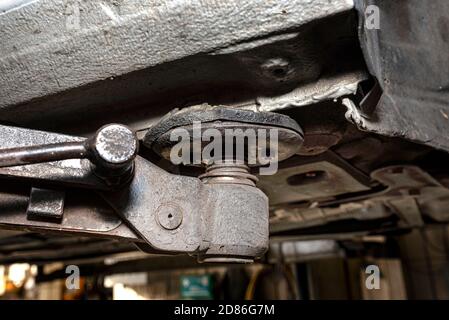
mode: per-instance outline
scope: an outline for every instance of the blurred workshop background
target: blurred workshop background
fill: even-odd
[[[2,251],[0,255],[3,261],[14,261],[0,266],[0,299],[54,299],[61,300],[110,299],[122,300],[133,299],[293,299],[308,300],[331,299],[448,299],[449,277],[449,243],[447,227],[438,227],[392,236],[371,236],[353,240],[293,240],[272,241],[269,252],[261,261],[247,265],[220,265],[198,264],[194,258],[183,255],[164,256],[144,254],[138,251],[132,251],[89,257],[70,257],[62,261],[45,261],[45,251],[64,250],[63,236],[57,244],[54,238],[46,243],[41,239],[31,243],[29,237],[25,248],[17,243],[22,235],[11,234],[1,239]],[[20,257],[26,256],[28,250],[36,251],[37,245],[41,251],[41,260],[36,256],[33,262],[20,263]],[[375,275],[368,266],[376,266],[380,272],[377,287]],[[78,240],[80,246],[86,246],[85,242]]]

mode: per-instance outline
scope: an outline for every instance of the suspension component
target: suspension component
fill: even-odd
[[[268,246],[268,198],[257,186],[257,178],[252,171],[265,163],[247,156],[243,156],[234,150],[252,150],[252,155],[269,149],[277,155],[272,160],[276,162],[287,158],[297,152],[302,142],[302,131],[296,122],[284,115],[218,107],[200,106],[169,114],[149,130],[143,142],[166,159],[170,159],[171,149],[177,144],[169,139],[174,130],[181,128],[192,137],[183,142],[189,144],[189,151],[203,153],[208,147],[201,137],[211,128],[216,135],[226,137],[229,130],[237,134],[232,143],[218,143],[218,150],[224,149],[222,154],[214,159],[202,159],[193,165],[202,165],[206,168],[205,173],[198,178],[170,173],[137,155],[138,142],[134,133],[126,127],[115,124],[104,126],[91,139],[0,125],[0,178],[26,179],[31,190],[16,191],[0,187],[0,211],[3,206],[8,213],[0,216],[0,224],[12,228],[41,231],[54,231],[134,241],[142,250],[153,253],[185,253],[197,256],[200,262],[250,262],[264,254]],[[253,132],[256,140],[267,140],[255,147],[244,135]],[[96,190],[100,198],[94,194],[76,188],[87,188]],[[199,135],[194,130],[197,122],[201,122],[202,128]]]
[[[131,172],[133,161],[137,154],[138,148],[138,143],[136,135],[127,127],[119,124],[111,124],[100,128],[92,138],[85,140],[57,142],[51,142],[44,144],[30,145],[8,148],[0,150],[0,168],[12,167],[72,159],[89,159],[94,166],[94,172],[103,178],[109,178],[110,183],[114,179],[122,181],[123,176]]]
[[[250,167],[257,167],[268,163],[259,157],[263,154],[273,162],[284,160],[297,152],[303,141],[303,132],[295,121],[284,115],[266,112],[260,112],[216,106],[202,105],[173,112],[165,117],[148,131],[144,139],[144,143],[169,161],[173,155],[172,149],[177,147],[189,155],[183,157],[185,165],[204,165],[205,173],[199,176],[203,184],[202,190],[207,190],[208,198],[214,199],[213,210],[201,212],[206,223],[198,257],[200,261],[211,262],[250,262],[264,253],[268,246],[269,229],[268,197],[256,187],[258,178],[250,172]],[[211,140],[212,135],[216,148],[212,157],[203,157]],[[178,136],[190,137],[181,141],[172,138]],[[197,162],[188,162],[196,158]]]
[[[232,160],[225,160],[222,162],[217,164],[207,165],[205,173],[199,176],[202,181],[207,184],[215,184],[219,183],[224,184],[242,184],[255,187],[258,180],[256,176],[250,173],[250,169],[245,163]]]

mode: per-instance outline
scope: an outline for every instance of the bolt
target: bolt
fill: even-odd
[[[89,159],[93,165],[95,174],[106,181],[110,185],[120,185],[129,181],[132,176],[134,159],[137,155],[138,149],[138,141],[136,136],[127,126],[116,124],[111,124],[103,127],[98,130],[94,137],[83,141],[73,141],[26,146],[4,149],[0,149],[0,167],[10,167],[24,165],[66,160],[67,159]]]
[[[114,169],[128,167],[137,155],[138,145],[136,136],[128,127],[117,124],[110,124],[99,129],[91,142],[92,150],[96,159],[103,167]]]
[[[0,167],[7,167],[56,161],[79,158],[80,159],[88,158],[97,166],[107,169],[119,169],[122,171],[129,169],[138,152],[138,141],[136,136],[128,127],[117,124],[110,124],[99,129],[94,137],[85,141],[74,141],[27,146],[5,149],[0,150]]]
[[[176,205],[172,204],[162,204],[157,211],[157,219],[160,225],[164,228],[168,230],[172,230],[176,229],[181,225],[183,217],[182,209]]]

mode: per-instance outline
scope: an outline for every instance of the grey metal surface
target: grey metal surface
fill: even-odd
[[[270,200],[270,205],[274,206],[284,204],[306,201],[318,201],[321,199],[331,198],[348,193],[367,191],[371,189],[369,178],[337,157],[328,153],[322,156],[309,159],[299,158],[292,158],[283,163],[276,175],[266,176],[260,176],[258,186],[266,193]]]
[[[135,133],[125,126],[117,124],[110,124],[104,126],[98,130],[95,136],[91,139],[90,144],[94,157],[91,161],[99,161],[98,165],[100,165],[110,169],[121,169],[124,167],[126,170],[131,165],[138,152],[138,142]]]
[[[9,13],[2,17],[11,25],[0,30],[0,39],[10,47],[16,46],[17,50],[8,50],[5,69],[5,84],[11,83],[9,78],[20,77],[27,72],[25,60],[33,59],[33,68],[40,69],[34,74],[43,84],[38,87],[29,77],[21,82],[20,90],[11,95],[11,99],[24,94],[28,87],[44,91],[37,97],[25,98],[0,107],[0,120],[21,126],[69,134],[87,136],[106,123],[120,122],[141,131],[138,136],[142,138],[146,129],[171,109],[205,103],[235,106],[250,106],[256,110],[261,100],[273,98],[269,111],[285,107],[285,99],[278,105],[275,99],[292,91],[302,101],[311,99],[315,102],[331,99],[350,92],[366,76],[364,64],[357,40],[355,12],[351,10],[353,4],[341,0],[330,3],[323,1],[285,1],[269,3],[259,0],[253,0],[240,7],[240,2],[188,1],[105,1],[101,3],[79,1],[81,30],[66,30],[61,20],[73,21],[74,0],[65,2],[60,11],[52,10],[61,2],[39,1],[52,13],[42,14],[40,10],[14,11],[24,23],[15,23],[17,16],[9,18]],[[213,40],[197,37],[200,31],[194,23],[209,20]],[[101,7],[126,15],[113,27]],[[243,38],[248,29],[237,27],[238,22],[251,26],[250,38]],[[13,39],[9,34],[18,29],[28,35]],[[159,13],[167,24],[152,26]],[[163,37],[164,32],[168,34],[179,33],[182,38]],[[216,39],[220,44],[218,49],[208,48]],[[141,6],[146,10],[142,15],[132,11]],[[178,58],[173,58],[174,52],[186,51]],[[71,79],[79,84],[66,89]],[[117,65],[126,66],[126,70],[116,71]],[[170,10],[170,3],[176,7],[176,13]],[[23,30],[23,24],[36,31]],[[31,43],[30,51],[21,50]],[[0,101],[5,93],[1,88]],[[188,30],[181,31],[185,24]],[[179,21],[178,15],[186,19]]]
[[[250,173],[249,167],[242,162],[231,161],[222,161],[206,167],[206,172],[198,177],[206,184],[242,184],[255,187],[258,180],[256,176]]]
[[[10,148],[3,149],[4,165],[18,165],[19,169],[23,163],[42,162],[74,156],[87,157],[94,165],[85,172],[108,178],[121,178],[127,173],[133,173],[126,182],[116,186],[113,191],[104,191],[100,193],[122,219],[112,216],[112,223],[95,205],[92,209],[81,200],[84,205],[82,215],[91,221],[79,219],[74,223],[67,220],[73,216],[65,212],[63,195],[47,189],[32,188],[27,211],[28,220],[24,220],[25,215],[20,215],[23,197],[13,192],[1,195],[2,205],[7,208],[4,216],[0,218],[0,224],[17,229],[30,227],[35,230],[57,230],[61,232],[82,234],[89,230],[92,235],[144,241],[139,247],[147,251],[180,252],[195,254],[203,261],[217,261],[250,262],[264,253],[268,245],[268,199],[253,183],[249,186],[240,183],[243,174],[232,175],[225,169],[226,174],[234,179],[217,182],[213,179],[203,182],[197,178],[170,174],[152,163],[137,155],[138,142],[135,134],[125,126],[114,124],[100,128],[93,138],[85,140],[81,138],[72,142],[58,142],[67,137],[52,133],[2,126],[3,133],[14,133],[17,139],[21,135],[25,141],[11,139],[6,135],[0,136]],[[69,187],[81,186],[72,182],[71,170],[67,170],[65,180],[55,175],[54,168],[50,167],[30,170],[28,177],[46,183],[65,184]],[[300,131],[299,126],[291,119],[285,116],[268,113],[264,114],[239,110],[249,119],[261,119],[273,123],[278,119],[281,126],[283,120]],[[121,224],[122,220],[140,237],[129,236],[127,228],[117,229]],[[71,189],[69,195],[77,195],[84,192]],[[246,176],[251,176],[248,168],[244,165]],[[47,218],[43,223],[37,222],[37,218]],[[49,217],[58,219],[50,222]],[[111,234],[114,229],[119,231]]]
[[[20,230],[40,232],[60,233],[65,234],[83,236],[92,236],[101,238],[120,239],[127,241],[141,241],[137,235],[125,225],[112,209],[108,206],[96,195],[89,191],[67,192],[64,204],[64,213],[62,219],[57,221],[33,220],[27,219],[27,210],[30,201],[29,196],[29,189],[22,186],[18,189],[15,183],[11,182],[3,182],[0,191],[0,225],[2,229]]]
[[[278,111],[286,109],[311,105],[330,100],[337,99],[343,96],[351,96],[356,94],[359,84],[369,78],[369,74],[363,70],[351,70],[327,77],[317,79],[317,81],[306,83],[285,94],[271,97],[267,96],[262,96],[257,98],[257,103],[246,107],[260,111]]]
[[[202,185],[200,180],[195,178],[172,175],[153,165],[144,159],[137,157],[135,163],[135,175],[129,186],[114,192],[107,192],[102,195],[125,221],[147,242],[153,247],[162,250],[169,250],[183,252],[193,252],[199,247],[201,239],[200,225],[201,217],[201,201],[191,201],[201,199],[205,196],[201,193]],[[160,225],[155,215],[160,206],[170,205],[171,203],[183,209],[182,224],[175,230],[167,230]]]
[[[30,220],[48,219],[53,220],[61,220],[64,212],[64,208],[65,192],[60,190],[54,190],[38,188],[32,188],[31,190],[29,202],[27,210],[27,218]]]
[[[255,258],[259,258],[264,254],[268,247],[269,236],[268,205],[268,199],[264,193],[257,188],[244,185],[232,184],[215,184],[211,185],[205,185],[205,189],[208,195],[208,201],[205,205],[202,218],[203,241],[200,249],[204,250],[199,257],[200,261],[211,262],[225,262],[225,257],[230,262],[252,262]]]
[[[348,107],[348,118],[361,129],[389,136],[400,137],[449,151],[449,110],[448,105],[449,93],[449,43],[447,35],[449,31],[449,2],[445,0],[425,1],[417,0],[399,1],[377,0],[357,0],[356,4],[360,14],[360,39],[370,72],[377,78],[382,89],[383,93],[369,115],[363,113],[349,100],[345,100]],[[376,5],[380,11],[380,30],[363,28],[365,10],[368,5]]]
[[[0,2],[0,14],[4,14],[10,11],[15,10],[23,6],[25,6],[33,2],[37,1],[39,0],[4,0]]]
[[[67,160],[38,164],[34,164],[14,167],[0,168],[0,176],[7,178],[24,178],[38,180],[43,180],[64,181],[72,185],[78,185],[83,187],[100,188],[106,188],[105,182],[94,174],[89,160],[85,159],[72,159]],[[83,143],[84,138],[64,135],[15,127],[0,125],[0,145],[2,149],[39,146],[53,144],[68,143]]]
[[[0,149],[0,168],[25,165],[38,163],[49,162],[71,159],[81,159],[87,157],[87,150],[84,144],[81,140],[80,142],[68,142],[55,144],[19,147]]]
[[[332,148],[368,175],[371,171],[393,163],[416,163],[406,146],[394,143],[388,148],[374,136],[367,138],[350,124],[341,124],[330,110],[337,107],[338,101],[331,105],[329,101],[356,93],[359,83],[367,78],[356,37],[355,14],[351,0],[236,1],[182,0],[40,1],[9,1],[0,5],[0,120],[38,128],[55,128],[61,132],[89,133],[105,123],[122,120],[144,135],[147,128],[169,110],[206,103],[258,111],[276,111],[309,110],[294,119],[304,119],[305,142],[298,154],[314,156]],[[265,196],[249,185],[227,184],[230,172],[209,170],[219,179],[199,179],[170,175],[139,156],[138,175],[128,188],[105,196],[116,210],[112,210],[94,198],[91,202],[68,195],[68,203],[61,223],[26,220],[27,195],[2,190],[2,208],[19,208],[0,214],[0,224],[6,228],[65,232],[140,242],[144,248],[200,254],[204,260],[234,259],[244,263],[261,254],[266,246],[268,210]],[[358,106],[346,99],[348,117],[362,129],[386,135],[402,137],[444,149],[447,142],[446,77],[447,57],[436,52],[447,52],[445,5],[440,1],[429,3],[414,1],[367,1],[358,2],[379,4],[382,10],[380,31],[369,31],[361,37],[371,73],[380,80],[384,94],[377,108],[369,108],[373,102],[368,99]],[[289,229],[320,225],[344,219],[363,220],[398,217],[401,227],[421,226],[424,217],[440,222],[449,221],[446,210],[449,200],[447,189],[431,181],[422,170],[405,170],[404,185],[382,194],[366,194],[360,198],[343,199],[343,194],[369,190],[367,179],[347,166],[318,162],[304,167],[280,168],[281,179],[261,181],[276,207],[300,201],[272,220],[275,231],[280,216]],[[34,186],[46,182],[64,181],[69,185],[98,188],[103,181],[91,173],[91,165],[82,159],[0,169],[0,176],[14,178],[41,178]],[[83,138],[36,133],[33,138],[23,138],[21,129],[0,129],[0,148],[52,142],[85,142]],[[422,15],[427,25],[418,31],[413,21],[425,11],[439,12],[436,17]],[[96,155],[115,163],[116,157],[103,148]],[[332,178],[322,182],[320,171],[332,173]],[[247,178],[246,170],[232,172],[236,176]],[[383,178],[391,176],[387,169]],[[400,150],[398,157],[389,157]],[[374,180],[382,181],[382,174]]]
[[[86,140],[57,143],[52,143],[6,148],[0,149],[0,167],[7,167],[64,160],[69,159],[80,159],[89,158],[94,164],[112,169],[122,168],[123,166],[128,167],[137,154],[138,146],[137,136],[130,129],[125,126],[117,124],[109,124],[99,129],[93,138]],[[27,139],[31,140],[36,133],[29,129]],[[4,141],[10,137],[3,137]],[[52,138],[48,136],[48,141]],[[51,132],[46,134],[50,136]],[[7,130],[6,126],[2,126]],[[23,128],[22,132],[26,132]]]
[[[52,133],[5,126],[0,126],[0,143],[2,147],[0,151],[0,174],[2,170],[6,176],[25,177],[38,180],[51,180],[88,186],[106,189],[111,185],[121,181],[132,173],[132,163],[137,154],[138,144],[136,135],[128,128],[122,125],[112,124],[100,128],[93,138],[86,140],[80,138],[64,136]],[[63,165],[59,173],[55,168],[61,163],[68,163],[67,167]],[[79,162],[83,162],[84,166],[76,168],[73,164]],[[105,181],[92,179],[88,178],[97,175]],[[89,159],[93,165],[85,162],[85,158]],[[74,182],[77,177],[81,178],[79,182]],[[65,162],[60,160],[73,159]],[[35,165],[39,163],[46,163],[48,164]],[[79,171],[70,170],[71,168]]]
[[[205,185],[198,178],[184,177],[170,174],[139,157],[136,160],[136,175],[129,186],[120,191],[102,193],[103,197],[114,207],[115,212],[100,202],[97,197],[78,191],[69,193],[69,198],[64,208],[64,214],[61,221],[36,221],[27,219],[26,211],[27,206],[35,211],[36,206],[41,207],[20,192],[0,192],[0,208],[7,208],[0,216],[0,225],[4,228],[23,230],[55,232],[117,239],[139,242],[146,241],[150,246],[150,251],[181,252],[199,255],[202,260],[212,261],[216,259],[237,262],[248,262],[263,254],[268,244],[268,201],[265,195],[256,188],[242,185],[213,184]],[[131,229],[124,225],[117,214],[121,216]]]
[[[211,1],[207,0],[183,1],[166,0],[162,1],[94,1],[60,0],[56,1],[42,0],[0,16],[0,37],[2,44],[0,51],[0,108],[17,104],[130,72],[199,53],[226,48],[232,51],[232,45],[243,44],[255,38],[261,39],[279,31],[296,28],[314,20],[352,9],[353,3],[348,0],[337,0],[330,2],[326,0],[306,1],[302,0],[271,2],[256,0],[246,1],[244,5],[239,1]]]
[[[189,253],[199,255],[201,259],[206,260],[210,258],[231,259],[236,262],[248,261],[260,256],[266,249],[268,245],[268,201],[265,195],[256,188],[243,185],[228,184],[203,184],[199,179],[195,178],[170,174],[139,157],[135,161],[135,175],[129,186],[119,191],[103,193],[101,194],[130,227],[136,232],[154,249],[164,251]],[[160,217],[161,211],[165,214],[167,207],[176,208],[177,212],[168,211],[167,216]]]
[[[178,205],[174,204],[165,204],[167,205],[162,205],[157,209],[156,214],[156,218],[162,227],[168,230],[173,230],[177,228],[181,225],[183,217],[183,211]]]
[[[427,173],[415,166],[393,166],[375,170],[371,175],[372,179],[381,183],[387,188],[380,192],[356,196],[338,200],[320,202],[317,206],[278,209],[270,219],[270,232],[277,232],[326,224],[335,221],[353,219],[359,221],[380,219],[395,216],[399,218],[398,227],[405,228],[419,227],[424,225],[423,217],[433,218],[437,221],[447,221],[448,217],[445,208],[449,200],[449,189],[445,188]]]
[[[30,180],[17,189],[15,180],[2,181],[6,190],[0,190],[0,207],[5,208],[0,216],[0,225],[6,228],[42,231],[58,231],[63,233],[95,235],[101,237],[140,240],[135,234],[123,225],[121,220],[112,211],[94,197],[85,195],[81,190],[69,189],[69,205],[65,206],[64,186],[100,189],[109,189],[109,182],[99,178],[97,174],[97,167],[108,167],[110,171],[123,166],[129,167],[137,153],[137,142],[134,133],[124,126],[116,125],[102,127],[91,140],[46,132],[0,125],[0,166],[16,166],[0,168],[0,174],[3,178],[18,179],[26,178]],[[53,184],[62,184],[62,189],[52,190],[32,187],[30,197],[23,193],[27,186]],[[45,162],[38,164],[22,165],[22,163]],[[96,168],[91,164],[87,157],[96,164]],[[93,148],[97,157],[92,156]],[[69,159],[71,160],[54,161],[52,160]]]

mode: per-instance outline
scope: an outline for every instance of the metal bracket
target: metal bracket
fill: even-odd
[[[66,232],[85,233],[89,225],[81,223],[75,228],[68,225],[69,216],[63,216],[64,196],[61,192],[41,188],[40,184],[56,184],[95,189],[120,218],[120,232],[113,232],[111,224],[107,223],[106,231],[90,230],[91,234],[107,237],[120,237],[142,243],[139,247],[160,252],[181,252],[197,255],[200,261],[217,262],[251,262],[262,255],[268,247],[269,227],[268,198],[255,184],[256,179],[250,172],[243,158],[237,163],[226,155],[222,165],[209,165],[206,173],[198,178],[171,174],[137,155],[137,139],[134,133],[124,126],[114,124],[101,127],[93,138],[87,139],[12,127],[0,126],[0,145],[7,147],[0,151],[0,176],[11,178],[31,178],[33,186],[27,209],[28,220],[24,222],[21,216],[0,217],[0,224],[8,224],[17,227],[28,225],[46,230],[53,225],[53,229]],[[218,120],[227,120],[239,128],[256,127],[280,130],[279,143],[270,147],[276,148],[281,160],[294,154],[302,142],[302,131],[298,124],[287,116],[271,113],[260,113],[244,110],[233,110],[223,107],[200,106],[172,114],[153,127],[152,136],[159,145],[166,141],[162,138],[178,126],[188,126],[195,120],[203,120],[212,125],[219,126]],[[101,215],[99,220],[90,218],[89,222],[102,224],[107,216]],[[96,214],[101,210],[91,206],[90,211]],[[36,222],[50,217],[52,221]]]
[[[181,252],[198,255],[201,261],[250,262],[264,253],[268,246],[268,198],[254,185],[203,182],[198,178],[170,174],[141,157],[136,156],[137,144],[132,136],[118,125],[110,125],[101,128],[93,138],[88,139],[19,128],[0,126],[0,145],[7,148],[0,150],[0,177],[21,179],[28,178],[33,188],[26,208],[20,210],[23,194],[5,193],[6,202],[20,208],[12,214],[0,216],[0,225],[16,228],[24,228],[36,230],[56,230],[64,232],[119,238],[146,243],[139,246],[158,252]],[[70,203],[64,208],[63,192],[48,190],[48,183],[66,186],[96,189],[120,218],[119,222],[109,223],[109,221],[117,221],[117,217],[103,215],[100,210],[87,204],[90,215],[82,215],[87,220],[74,222]],[[69,190],[68,198],[80,192]],[[129,177],[126,181],[120,180],[123,176]],[[105,226],[97,229],[95,225]]]
[[[35,220],[46,219],[59,221],[62,220],[64,209],[65,191],[53,190],[32,187],[31,191],[30,198],[27,210],[27,218],[30,220]]]

